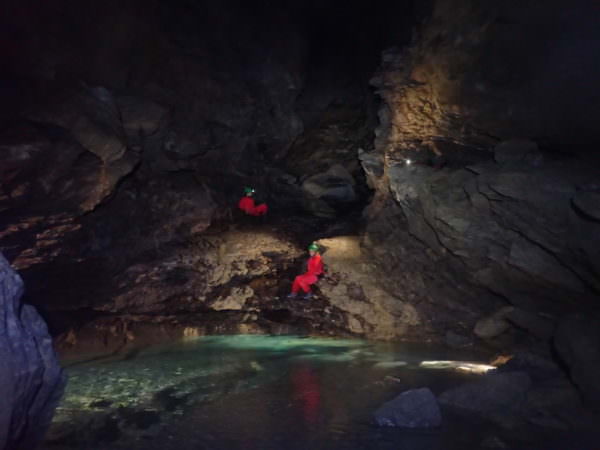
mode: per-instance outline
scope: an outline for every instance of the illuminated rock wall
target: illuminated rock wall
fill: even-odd
[[[381,67],[371,82],[383,100],[374,151],[361,154],[364,169],[377,193],[368,211],[370,219],[364,244],[378,262],[390,288],[402,301],[413,301],[422,317],[436,329],[459,328],[470,330],[477,320],[510,304],[517,309],[502,319],[543,339],[549,339],[556,321],[566,311],[595,309],[600,287],[600,224],[596,213],[600,199],[600,165],[595,150],[599,137],[591,118],[600,116],[599,93],[592,80],[600,74],[599,62],[586,56],[598,46],[598,28],[593,25],[600,11],[590,2],[579,2],[567,11],[561,2],[514,2],[488,3],[436,0],[431,17],[416,29],[411,46],[384,51]]]

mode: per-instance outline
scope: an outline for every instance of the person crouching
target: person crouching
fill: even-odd
[[[292,292],[286,297],[291,298],[295,298],[301,289],[304,293],[303,298],[308,299],[312,298],[311,285],[317,282],[319,275],[323,274],[324,267],[320,253],[319,245],[313,242],[308,248],[310,257],[307,263],[307,271],[303,274],[296,276],[292,286]]]
[[[255,201],[252,197],[255,191],[252,187],[244,187],[244,196],[239,200],[238,207],[248,215],[257,216],[265,215],[268,210],[266,203],[263,203],[259,205],[255,205]]]

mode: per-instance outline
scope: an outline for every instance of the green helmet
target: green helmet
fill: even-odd
[[[320,249],[317,243],[313,242],[308,246],[308,250],[311,251],[319,251]]]
[[[256,191],[253,188],[249,187],[245,187],[244,189],[244,193],[247,194],[252,194]]]

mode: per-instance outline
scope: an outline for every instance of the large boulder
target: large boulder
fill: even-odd
[[[40,442],[49,426],[55,409],[62,395],[66,380],[56,358],[46,324],[33,307],[21,304],[20,299],[23,293],[23,281],[11,268],[4,256],[0,254],[0,309],[3,313],[0,317],[0,397],[2,401],[0,407],[0,450],[33,449]]]
[[[397,397],[381,406],[374,414],[374,419],[377,424],[381,426],[394,426],[406,428],[432,428],[441,426],[441,415],[439,407],[435,397],[431,391],[427,388],[407,390]]]

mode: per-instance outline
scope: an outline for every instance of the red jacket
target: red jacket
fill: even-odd
[[[307,273],[310,274],[317,276],[322,274],[324,268],[322,260],[321,255],[317,253],[313,256],[309,258],[307,266]]]
[[[245,196],[240,199],[240,200],[238,205],[240,209],[247,213],[247,214],[251,214],[254,210],[255,206],[255,203],[253,198],[249,196]]]

